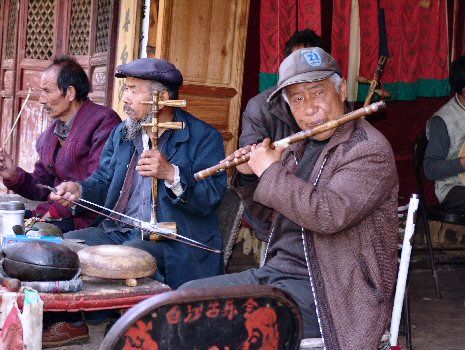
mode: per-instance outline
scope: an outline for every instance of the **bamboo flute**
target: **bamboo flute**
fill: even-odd
[[[337,119],[326,122],[311,129],[302,131],[280,140],[276,141],[271,144],[271,148],[274,149],[279,146],[282,146],[286,148],[291,144],[307,139],[343,124],[358,119],[376,112],[385,107],[384,101],[379,101],[343,115]],[[194,174],[195,179],[198,181],[202,180],[210,176],[241,164],[248,162],[250,158],[250,153],[248,153],[239,158],[236,158],[232,161],[225,161],[211,167],[198,172]]]

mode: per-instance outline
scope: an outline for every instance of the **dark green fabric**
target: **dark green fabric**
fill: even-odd
[[[406,100],[404,101],[414,100],[418,97],[434,97],[449,96],[450,92],[449,84],[447,79],[443,80],[427,79],[420,79],[413,83],[401,83],[403,82],[384,84],[383,86],[385,90],[389,91],[392,95],[390,100]],[[369,88],[369,84],[359,84],[357,101],[364,101]]]
[[[266,73],[260,72],[259,77],[259,91],[261,92],[272,86],[276,85],[278,81],[278,74],[274,73]]]

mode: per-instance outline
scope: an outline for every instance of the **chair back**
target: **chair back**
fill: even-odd
[[[416,137],[414,142],[413,151],[413,157],[415,176],[417,185],[417,189],[421,199],[426,208],[428,207],[428,203],[436,203],[437,205],[437,200],[434,194],[434,183],[426,179],[424,175],[423,168],[423,161],[428,143],[428,140],[424,131]],[[428,188],[425,192],[425,184],[428,184]]]
[[[232,188],[228,186],[222,201],[217,209],[217,213],[220,225],[220,228],[223,240],[223,248],[224,252],[223,257],[224,272],[226,270],[240,228],[244,209],[243,203],[237,194]]]
[[[243,286],[206,288],[178,290],[157,295],[138,304],[123,315],[110,330],[100,346],[100,350],[115,349],[151,349],[155,350],[172,349],[258,349],[298,349],[302,332],[302,321],[299,309],[293,300],[282,291],[268,286],[251,285]]]

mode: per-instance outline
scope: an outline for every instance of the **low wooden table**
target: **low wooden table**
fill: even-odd
[[[138,279],[138,285],[134,287],[125,286],[124,280],[112,280],[88,277],[84,275],[83,282],[83,290],[75,293],[39,293],[44,303],[44,311],[66,311],[70,312],[83,311],[89,311],[115,309],[127,309],[148,298],[154,295],[169,291],[171,290],[167,285],[149,278]],[[22,292],[18,298],[18,306],[22,308],[24,297]],[[5,288],[0,291],[6,292]],[[0,293],[0,301],[2,294],[4,293]]]

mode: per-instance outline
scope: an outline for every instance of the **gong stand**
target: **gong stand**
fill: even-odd
[[[159,122],[158,114],[161,106],[174,107],[186,107],[186,100],[166,100],[164,101],[160,100],[160,93],[154,91],[152,101],[145,101],[140,103],[145,104],[151,104],[152,106],[151,112],[153,113],[152,120],[151,122],[142,124],[148,132],[151,142],[151,149],[158,150],[158,143],[159,137],[158,135],[159,129],[163,129],[180,130],[185,128],[185,123],[181,122]],[[151,219],[150,223],[153,224],[157,223],[156,212],[157,204],[158,182],[158,178],[152,177],[152,204]],[[155,234],[150,236],[150,240],[159,240],[163,238]],[[164,225],[171,226],[176,228],[176,222],[164,223]]]

